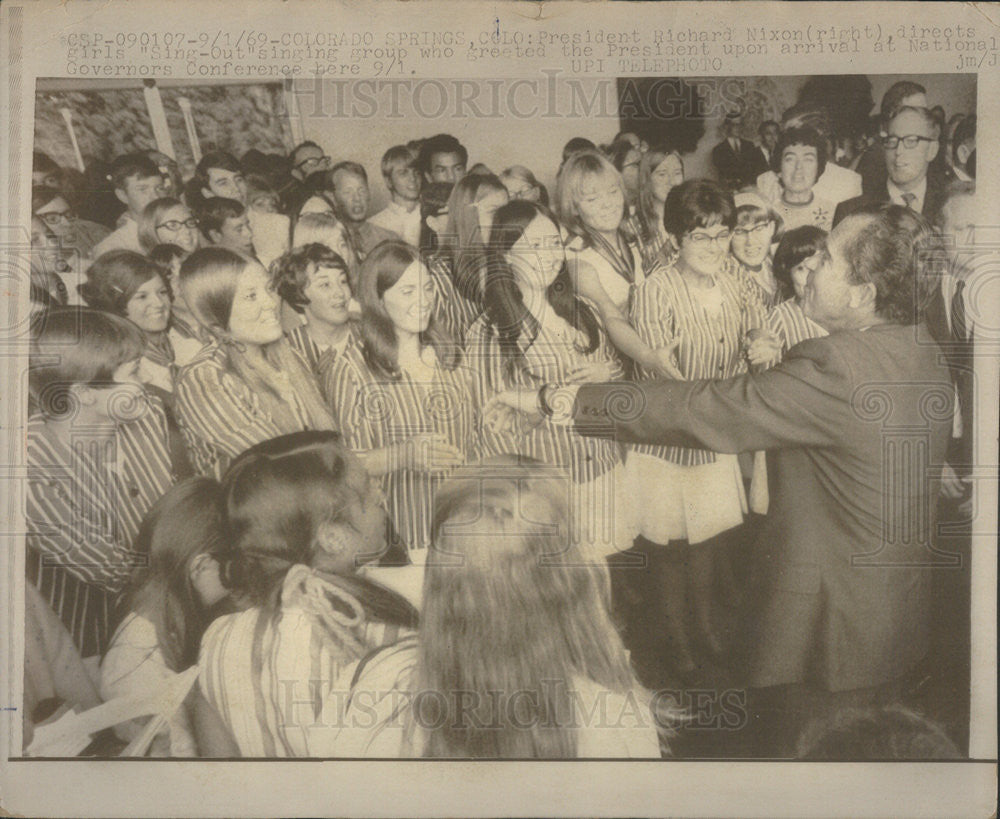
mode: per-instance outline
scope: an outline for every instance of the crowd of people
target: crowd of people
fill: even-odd
[[[920,492],[937,493],[961,516],[971,492],[971,323],[960,239],[975,219],[975,115],[942,116],[916,82],[899,82],[885,94],[871,143],[839,151],[823,110],[796,106],[760,127],[760,146],[742,137],[740,115],[728,116],[712,159],[718,178],[685,178],[685,158],[667,142],[621,132],[605,147],[577,137],[567,142],[551,192],[523,165],[495,171],[448,133],[388,148],[379,168],[389,204],[373,215],[368,170],[307,140],[283,155],[209,151],[186,182],[173,159],[154,150],[113,158],[103,191],[87,187],[41,152],[34,155],[31,228],[32,358],[28,422],[26,748],[35,727],[62,709],[135,694],[196,665],[200,681],[151,742],[155,756],[659,757],[689,718],[678,690],[707,686],[706,667],[739,667],[748,652],[751,683],[765,690],[795,682],[833,691],[875,687],[910,674],[926,654],[924,581],[879,593],[885,641],[829,632],[851,606],[851,577],[839,574],[833,593],[772,546],[796,535],[821,552],[826,531],[803,534],[816,510],[788,502],[822,503],[825,479],[841,493],[879,477],[838,468],[795,488],[778,447],[832,445],[851,426],[840,413],[802,415],[797,390],[810,341],[861,329],[845,313],[929,330],[950,358],[947,453],[929,464],[943,472]],[[773,407],[799,435],[758,434],[705,412],[702,430],[606,434],[558,419],[551,385],[611,384],[602,401],[667,382],[739,384],[743,397],[782,375],[791,381]],[[893,701],[889,710],[859,712],[857,725],[926,733],[931,756],[958,754],[945,735]],[[738,639],[726,625],[747,606],[763,607],[760,630]],[[784,588],[822,602],[779,607],[761,591],[783,577]],[[102,739],[112,749],[143,731],[134,721]],[[863,525],[824,511],[833,527]]]

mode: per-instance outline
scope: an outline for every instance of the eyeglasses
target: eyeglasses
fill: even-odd
[[[756,225],[750,228],[738,228],[733,231],[733,237],[738,236],[741,238],[747,238],[751,236],[758,237],[762,236],[768,229],[771,223],[769,222],[765,222]]]
[[[193,217],[183,220],[172,220],[156,225],[156,229],[165,228],[172,232],[178,231],[183,227],[194,229],[198,228],[198,221]]]
[[[323,155],[325,156],[308,158],[296,164],[295,168],[301,168],[308,165],[327,165],[331,160],[330,156]]]
[[[935,139],[918,135],[908,135],[901,137],[893,135],[888,135],[881,137],[881,144],[884,149],[889,150],[895,150],[901,142],[906,149],[913,149],[921,142],[932,142],[936,141]]]
[[[60,225],[65,221],[73,221],[76,217],[69,211],[49,211],[38,215],[47,226],[54,227]]]
[[[727,230],[714,236],[704,233],[690,233],[686,235],[694,245],[700,247],[706,247],[711,244],[715,243],[723,246],[728,245],[732,237],[732,232]]]

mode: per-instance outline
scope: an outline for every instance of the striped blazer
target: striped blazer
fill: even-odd
[[[342,355],[322,359],[321,389],[331,406],[336,422],[348,446],[361,451],[380,448],[402,442],[418,434],[438,433],[474,461],[479,455],[480,401],[473,372],[461,363],[453,371],[437,366],[433,383],[420,383],[404,371],[397,381],[376,376],[365,362],[362,343],[350,345]],[[395,528],[410,550],[428,548],[429,538],[434,491],[447,475],[443,472],[430,473],[399,469],[384,475],[383,486],[389,505],[388,510]]]
[[[259,443],[297,430],[283,429],[273,420],[254,391],[228,369],[226,351],[217,341],[203,349],[178,375],[175,389],[178,421],[185,438],[194,468],[200,474],[220,479],[231,461],[245,450]],[[298,430],[310,428],[309,416],[293,393],[285,396],[299,424]]]
[[[344,706],[344,694],[350,687],[350,673],[357,658],[325,637],[317,619],[298,606],[284,605],[278,617],[269,617],[264,609],[256,608],[218,618],[210,625],[203,636],[199,661],[201,690],[232,733],[242,755],[248,757],[334,757]],[[352,630],[355,637],[367,651],[394,643],[412,632],[409,628],[364,617]]]
[[[320,369],[320,361],[332,348],[321,350],[309,333],[306,325],[302,324],[288,331],[286,337],[293,349],[297,351],[301,357],[307,364],[311,373],[318,377]],[[348,336],[346,344],[347,346],[358,341],[360,337],[360,331],[358,322],[350,319]],[[334,350],[334,356],[338,351]]]
[[[642,339],[652,347],[658,348],[680,338],[676,353],[677,364],[685,380],[721,379],[744,373],[747,368],[743,353],[744,338],[748,330],[764,324],[759,301],[745,297],[745,286],[737,276],[724,272],[717,277],[719,305],[717,311],[710,311],[699,301],[698,294],[688,286],[675,264],[664,264],[657,267],[636,290],[633,302],[632,324]],[[639,452],[656,456],[683,466],[700,465],[715,462],[715,455],[707,450],[643,444],[633,447]],[[639,380],[656,379],[655,374],[639,367]]]
[[[828,334],[826,330],[811,319],[807,317],[797,299],[793,297],[779,304],[769,312],[766,321],[767,327],[771,333],[777,336],[781,343],[782,354],[786,353],[790,348],[805,340],[824,336]]]
[[[468,329],[482,311],[477,304],[461,295],[455,287],[451,265],[447,257],[441,254],[434,254],[427,261],[428,268],[435,291],[435,304],[433,314],[434,321],[445,330],[453,341],[464,346]]]
[[[611,380],[621,379],[623,372],[621,363],[610,347],[605,334],[601,331],[598,347],[590,353],[584,353],[545,326],[540,327],[538,335],[523,351],[526,366],[511,373],[504,363],[495,330],[483,315],[470,328],[467,341],[467,351],[470,365],[476,372],[480,383],[479,392],[485,396],[515,387],[539,387],[548,383],[566,383],[575,368],[592,363],[606,363],[611,367]],[[568,427],[545,420],[535,427],[523,425],[517,432],[501,435],[485,431],[483,437],[484,455],[515,454],[527,455],[550,465],[565,468],[576,483],[585,483],[598,478],[621,462],[621,452],[616,444],[594,438],[584,438]],[[581,342],[585,340],[582,334],[577,334]]]
[[[131,547],[145,513],[176,480],[170,456],[167,422],[162,404],[157,398],[147,395],[147,411],[137,420],[119,424],[113,438],[90,437],[85,428],[75,431],[72,441],[58,440],[46,433],[46,420],[38,414],[29,419],[27,430],[27,576],[65,623],[84,657],[103,652],[106,645],[109,616],[114,595],[122,589],[133,570],[145,562],[145,555],[136,554]]]

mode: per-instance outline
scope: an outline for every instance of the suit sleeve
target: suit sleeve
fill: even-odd
[[[781,364],[763,373],[743,375],[724,380],[687,382],[664,380],[639,384],[584,385],[579,388],[573,410],[574,424],[580,434],[596,437],[612,437],[622,443],[644,443],[705,448],[722,454],[800,446],[822,447],[836,443],[838,430],[844,429],[850,412],[849,393],[850,382],[845,367],[838,366],[833,348],[825,339],[814,339],[796,346]]]

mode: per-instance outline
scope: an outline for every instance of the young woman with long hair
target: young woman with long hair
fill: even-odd
[[[383,476],[390,517],[413,562],[422,562],[429,543],[431,507],[434,491],[448,471],[476,454],[479,447],[477,427],[481,402],[477,397],[474,373],[461,364],[461,348],[440,329],[433,317],[436,291],[428,270],[416,249],[398,240],[377,245],[362,264],[359,298],[362,304],[361,341],[335,358],[328,357],[321,363],[321,384],[348,445],[364,455],[364,463],[373,475]]]
[[[258,442],[303,429],[334,429],[333,421],[306,363],[284,338],[278,315],[279,301],[271,289],[267,273],[257,261],[223,248],[202,248],[183,262],[180,275],[181,293],[199,324],[213,340],[178,375],[176,387],[178,416],[196,469],[200,474],[221,476],[231,459]]]
[[[142,249],[147,254],[160,244],[174,244],[181,248],[185,253],[190,254],[200,245],[198,222],[188,207],[177,198],[163,197],[154,200],[144,208],[138,219],[138,232],[139,242]]]
[[[672,350],[650,348],[636,333],[629,322],[628,311],[631,293],[645,276],[638,245],[625,224],[625,189],[620,172],[598,151],[583,151],[569,156],[560,171],[557,184],[557,198],[562,225],[571,235],[566,247],[570,277],[576,292],[595,306],[613,343],[620,352],[637,364],[671,377],[676,376]]]
[[[147,565],[136,571],[118,604],[119,622],[101,665],[100,689],[103,699],[141,694],[161,681],[196,664],[201,638],[209,622],[228,607],[228,590],[221,584],[217,554],[224,548],[226,537],[222,521],[219,485],[209,478],[191,478],[173,487],[154,504],[142,522],[134,543],[135,550],[149,556]],[[151,744],[150,756],[197,756],[197,749],[187,708],[182,706]],[[142,729],[144,719],[119,726],[115,730],[124,741],[132,740]]]
[[[435,274],[449,277],[462,301],[463,325],[455,328],[457,338],[462,339],[468,327],[482,310],[486,260],[486,247],[494,214],[499,207],[508,201],[507,189],[497,177],[491,174],[468,174],[455,184],[448,201],[447,210],[448,217],[445,230],[437,235],[439,250],[428,262]]]
[[[220,554],[222,581],[243,611],[215,619],[202,638],[200,685],[216,722],[231,736],[242,756],[310,757],[331,755],[342,702],[329,694],[345,668],[378,647],[394,643],[416,627],[417,613],[402,597],[357,575],[357,567],[384,551],[385,514],[379,486],[333,432],[306,432],[288,435],[257,445],[235,461],[221,484],[230,548]]]
[[[426,567],[419,634],[363,659],[355,672],[336,752],[340,756],[467,758],[522,758],[661,757],[656,716],[632,672],[626,651],[608,613],[609,583],[604,566],[582,565],[584,557],[570,536],[564,473],[528,459],[504,458],[462,468],[441,487],[436,497],[431,554]]]
[[[621,378],[622,368],[609,346],[596,311],[576,295],[570,279],[561,238],[554,216],[545,207],[520,199],[498,209],[491,234],[490,261],[487,270],[485,312],[471,327],[466,345],[470,363],[479,375],[483,396],[514,388],[566,382],[605,381]],[[484,427],[484,450],[490,454],[523,454],[569,471],[573,533],[590,559],[600,559],[631,546],[630,516],[623,506],[622,459],[619,448],[611,442],[579,436],[566,427],[544,422],[535,427],[524,425],[499,435]]]
[[[653,144],[642,156],[639,165],[637,211],[628,220],[628,229],[637,240],[644,270],[651,270],[661,258],[669,262],[677,252],[663,226],[664,208],[667,195],[672,188],[684,181],[683,162],[678,152],[671,150],[664,145]]]

